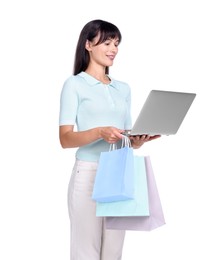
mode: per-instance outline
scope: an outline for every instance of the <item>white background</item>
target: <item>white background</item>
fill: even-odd
[[[74,54],[78,35],[84,24],[93,19],[100,18],[115,23],[121,30],[123,37],[118,56],[110,72],[113,77],[128,82],[132,89],[132,105],[133,119],[137,115],[150,89],[158,89],[195,92],[197,96],[177,135],[162,138],[147,144],[138,153],[150,154],[166,218],[166,225],[151,232],[127,232],[123,255],[123,259],[158,260],[169,259],[173,260],[204,259],[222,260],[223,219],[222,204],[223,193],[222,184],[222,121],[223,47],[223,9],[220,0],[187,0],[127,1],[115,0],[111,1],[97,0],[93,1],[49,0],[28,1],[2,0],[0,6],[0,105],[1,123],[0,148],[1,152],[0,175],[0,260],[12,260],[16,259],[31,260],[69,259],[69,222],[67,208],[67,187],[73,165],[75,149],[63,150],[60,146],[58,136],[59,95],[64,81],[72,72]]]

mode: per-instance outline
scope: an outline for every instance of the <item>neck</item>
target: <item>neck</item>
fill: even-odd
[[[96,79],[105,84],[106,84],[110,83],[110,79],[105,73],[105,69],[100,71],[99,70],[95,70],[91,69],[89,67],[84,71]]]

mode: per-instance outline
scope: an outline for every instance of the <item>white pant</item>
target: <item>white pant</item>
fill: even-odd
[[[111,230],[106,230],[104,226],[104,218],[96,217],[96,203],[91,198],[93,187],[97,166],[97,162],[88,162],[77,160],[74,166],[69,185],[68,194],[68,205],[71,228],[71,246],[70,244],[71,252],[71,260],[121,260],[123,244],[124,243],[125,231]]]

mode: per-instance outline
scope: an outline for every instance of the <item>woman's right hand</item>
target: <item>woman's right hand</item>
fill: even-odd
[[[123,134],[124,132],[124,130],[119,129],[115,127],[110,127],[110,126],[108,127],[100,127],[99,130],[101,138],[102,138],[107,142],[113,144],[111,143],[115,143],[117,142],[121,139],[123,138],[122,132]]]
[[[98,127],[83,131],[74,131],[74,126],[72,125],[61,125],[59,129],[59,134],[61,146],[64,148],[71,148],[80,147],[91,143],[97,140],[103,138],[106,142],[111,143],[115,143],[124,137],[120,134],[124,132],[125,131],[114,127]]]

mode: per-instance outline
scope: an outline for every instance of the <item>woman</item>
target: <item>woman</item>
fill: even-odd
[[[113,65],[113,62],[118,52],[118,47],[121,41],[121,34],[118,28],[114,25],[108,22],[100,20],[93,20],[86,24],[81,31],[77,45],[74,66],[74,75],[70,76],[65,82],[61,93],[60,116],[60,124],[59,135],[62,148],[74,148],[78,147],[76,154],[76,159],[69,185],[68,194],[68,204],[71,227],[71,260],[117,260],[121,259],[124,239],[125,235],[125,231],[108,230],[104,229],[104,223],[103,218],[96,217],[96,204],[91,198],[98,159],[102,151],[108,151],[110,143],[115,143],[121,140],[124,129],[131,129],[131,118],[130,111],[131,93],[128,84],[114,79],[109,75],[109,67]],[[130,137],[133,149],[141,147],[144,143],[157,137],[143,136]]]

